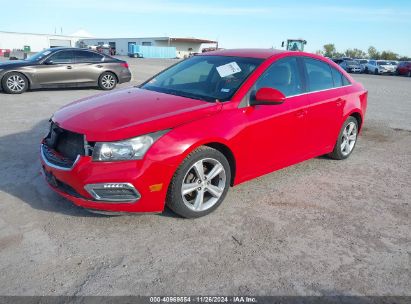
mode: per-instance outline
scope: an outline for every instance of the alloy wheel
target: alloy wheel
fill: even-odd
[[[357,137],[357,125],[353,122],[351,122],[347,124],[347,125],[344,129],[342,136],[341,147],[341,153],[345,156],[349,155],[353,149],[355,145]]]
[[[19,75],[11,75],[6,81],[6,85],[9,90],[16,93],[23,91],[26,85],[26,83],[24,79]]]
[[[211,158],[206,158],[200,160],[193,164],[187,172],[183,180],[181,191],[184,204],[190,209],[198,212],[207,210],[215,205],[223,194],[226,186],[226,173],[223,165],[218,160]]]
[[[102,77],[101,82],[102,86],[106,89],[111,89],[115,86],[116,80],[113,75],[109,74],[106,74]]]

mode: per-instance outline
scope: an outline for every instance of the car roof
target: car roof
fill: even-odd
[[[227,49],[223,50],[218,50],[199,54],[199,56],[203,55],[224,56],[243,57],[248,58],[257,58],[266,59],[275,55],[288,52],[291,53],[301,53],[301,52],[272,49]]]
[[[84,48],[68,47],[56,47],[52,48],[46,49],[53,52],[61,50],[80,50],[93,52],[97,53],[95,51],[90,49]]]

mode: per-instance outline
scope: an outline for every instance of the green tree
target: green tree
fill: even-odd
[[[380,57],[380,59],[389,60],[398,60],[399,57],[398,54],[395,53],[391,51],[382,51]]]
[[[370,59],[380,59],[380,54],[376,49],[375,47],[371,46],[368,49],[368,55]]]
[[[333,58],[336,52],[336,49],[334,44],[326,44],[323,46],[324,52],[323,50],[323,55],[326,57]]]
[[[363,51],[359,49],[355,48],[353,49],[347,49],[345,52],[345,56],[352,58],[365,58],[367,54]]]

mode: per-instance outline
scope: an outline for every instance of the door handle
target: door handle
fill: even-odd
[[[300,110],[296,112],[296,116],[299,118],[300,118],[306,115],[307,111],[308,110],[302,109],[304,110]]]
[[[338,98],[336,101],[336,105],[339,107],[342,105],[344,100],[342,98]]]
[[[68,66],[65,68],[69,69],[72,69],[72,66]]]
[[[102,65],[97,65],[97,68],[102,68],[104,66]]]

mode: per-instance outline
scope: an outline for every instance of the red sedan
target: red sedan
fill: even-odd
[[[205,215],[216,209],[223,201],[229,187],[314,157],[326,154],[335,159],[345,159],[352,153],[362,126],[367,104],[367,91],[336,64],[320,56],[302,52],[267,50],[222,50],[192,57],[168,68],[139,86],[83,99],[68,105],[56,112],[51,120],[50,132],[41,144],[41,162],[46,179],[53,189],[76,204],[89,209],[114,212],[162,212],[166,205],[181,216],[191,218]]]

